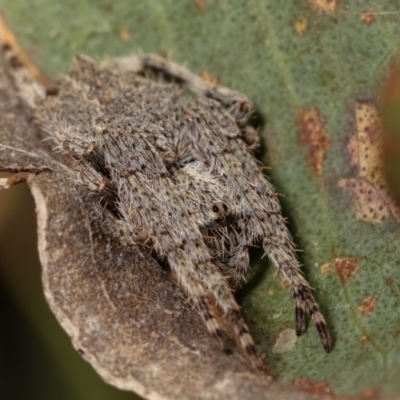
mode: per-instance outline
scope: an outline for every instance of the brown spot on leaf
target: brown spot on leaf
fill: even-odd
[[[368,336],[364,335],[360,337],[360,343],[363,344],[367,343],[369,340]]]
[[[335,12],[338,2],[338,0],[308,0],[309,4],[315,9],[321,12],[323,12],[327,14],[332,14]]]
[[[114,11],[113,5],[111,4],[105,4],[103,8],[106,13],[108,14],[112,14]]]
[[[376,106],[370,102],[356,102],[355,106],[356,122],[356,132],[350,139],[347,148],[350,158],[350,163],[357,168],[357,176],[353,178],[339,180],[338,185],[344,189],[351,197],[357,218],[361,219],[374,223],[378,223],[384,220],[387,216],[391,215],[400,223],[400,211],[395,200],[390,195],[383,172],[382,157],[382,147],[380,129],[380,122]]]
[[[345,283],[349,280],[348,279],[356,273],[360,267],[356,259],[354,258],[337,258],[335,261],[335,266],[338,273],[342,282]]]
[[[206,1],[204,0],[195,0],[195,3],[196,5],[199,10],[200,11],[204,11],[206,5]]]
[[[203,80],[208,83],[212,85],[212,86],[216,86],[218,85],[218,81],[217,78],[205,71],[206,72],[203,72],[201,76],[202,80]]]
[[[376,388],[370,388],[372,389],[368,389],[360,394],[357,398],[361,400],[377,400],[382,398],[380,393],[380,389]]]
[[[378,301],[378,297],[368,296],[369,297],[365,298],[359,306],[357,306],[357,311],[358,311],[363,315],[367,316],[371,315],[375,308]]]
[[[328,383],[322,381],[318,382],[314,382],[304,378],[299,378],[301,379],[296,380],[295,384],[300,390],[304,391],[313,395],[322,396],[328,396],[333,394],[332,390],[328,384]]]
[[[294,27],[296,31],[299,36],[303,36],[307,28],[307,26],[308,24],[306,19],[304,18],[301,19],[295,22]]]
[[[322,164],[325,153],[331,145],[331,141],[329,136],[324,129],[324,123],[317,109],[312,108],[310,109],[302,109],[298,110],[298,117],[301,129],[300,136],[300,142],[308,147],[309,153],[309,160],[311,167],[318,176],[322,175]]]
[[[370,11],[362,13],[360,18],[362,22],[366,23],[367,24],[372,24],[370,23],[374,22],[375,18],[374,14]]]
[[[121,26],[119,29],[119,35],[121,40],[124,41],[129,41],[130,37],[130,34],[128,30],[125,26]]]
[[[324,275],[325,275],[329,274],[332,270],[331,265],[332,264],[328,262],[328,263],[323,264],[320,268],[320,272]]]

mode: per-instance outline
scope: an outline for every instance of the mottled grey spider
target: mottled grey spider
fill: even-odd
[[[245,96],[233,90],[209,83],[180,66],[154,55],[113,59],[99,65],[83,55],[75,59],[71,71],[59,82],[56,93],[46,94],[37,89],[23,91],[26,101],[36,109],[36,120],[41,129],[57,144],[57,148],[77,161],[79,180],[109,208],[134,244],[151,251],[155,258],[167,264],[205,322],[209,332],[222,343],[222,330],[215,314],[216,308],[223,312],[245,352],[254,364],[260,365],[252,338],[232,293],[239,285],[249,265],[249,246],[259,242],[274,265],[287,281],[295,304],[296,331],[299,336],[305,329],[305,314],[309,314],[316,325],[324,347],[328,352],[331,348],[331,340],[323,317],[307,283],[301,272],[294,245],[282,215],[276,192],[264,175],[251,151],[258,146],[257,132],[247,123],[253,112],[253,106]],[[187,88],[191,96],[184,95]]]

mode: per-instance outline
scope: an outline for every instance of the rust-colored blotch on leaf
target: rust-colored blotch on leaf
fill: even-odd
[[[360,337],[360,343],[363,344],[367,343],[369,340],[368,336],[364,335]]]
[[[321,12],[323,12],[327,14],[333,14],[336,10],[338,0],[308,0],[309,4],[315,9]]]
[[[321,396],[332,395],[332,391],[330,387],[327,383],[322,381],[318,382],[314,382],[304,378],[296,381],[296,385],[302,390],[313,395]]]
[[[352,276],[357,272],[360,267],[360,266],[355,258],[337,258],[335,261],[335,266],[338,273],[343,283],[346,283],[349,279]]]
[[[361,400],[376,400],[382,398],[380,394],[380,389],[378,388],[374,388],[364,391],[358,398]]]
[[[129,41],[130,37],[130,35],[129,31],[125,26],[121,26],[119,29],[119,35],[121,40],[124,41]]]
[[[375,21],[375,16],[373,12],[370,11],[362,13],[360,18],[362,22],[367,23],[365,24],[370,24]]]
[[[195,0],[195,3],[197,7],[200,11],[204,11],[204,10],[206,6],[206,1],[204,0]]]
[[[329,261],[328,263],[324,263],[320,268],[320,270],[321,274],[326,275],[328,274],[332,271],[331,264]]]
[[[308,24],[307,20],[304,18],[301,19],[295,22],[294,27],[296,31],[299,36],[303,36],[307,28]]]
[[[308,154],[310,166],[318,176],[322,176],[322,164],[326,151],[331,147],[331,141],[329,136],[325,130],[323,120],[319,112],[316,108],[309,109],[298,109],[298,118],[301,130],[300,133],[300,143],[308,147]]]
[[[363,315],[367,316],[371,315],[375,308],[378,302],[378,297],[368,296],[369,297],[365,298],[359,306],[357,306],[357,310]]]

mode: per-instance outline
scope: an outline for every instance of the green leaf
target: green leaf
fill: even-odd
[[[379,187],[379,179],[362,173],[363,164],[355,164],[348,143],[364,143],[355,132],[377,131],[375,109],[377,89],[398,47],[400,6],[396,1],[382,0],[371,2],[352,0],[338,2],[318,0],[277,2],[272,0],[196,1],[159,0],[123,1],[116,2],[87,0],[56,2],[49,0],[21,1],[1,0],[0,7],[20,43],[46,72],[55,78],[66,71],[72,57],[82,52],[98,59],[144,51],[168,55],[199,73],[208,72],[223,84],[243,92],[252,100],[265,123],[261,133],[265,150],[264,159],[272,168],[270,175],[279,192],[283,194],[282,203],[296,242],[303,251],[300,255],[307,278],[316,289],[316,295],[327,318],[334,341],[334,350],[325,355],[311,322],[305,335],[299,339],[294,349],[285,353],[272,354],[271,350],[280,332],[294,326],[291,298],[273,276],[274,272],[267,261],[255,262],[261,269],[242,292],[244,311],[260,348],[267,354],[268,369],[283,382],[296,382],[305,390],[321,393],[321,387],[338,395],[352,395],[375,389],[387,396],[400,393],[399,288],[400,274],[399,217],[385,190]],[[364,112],[371,123],[363,128],[357,119]],[[372,165],[363,157],[367,169]],[[373,140],[367,144],[375,149]]]

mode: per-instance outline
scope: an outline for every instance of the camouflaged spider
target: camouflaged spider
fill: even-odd
[[[222,343],[222,329],[215,315],[215,306],[223,312],[246,354],[255,365],[260,364],[253,341],[233,295],[249,265],[248,248],[254,243],[260,243],[274,265],[287,281],[295,304],[296,331],[299,336],[305,331],[305,314],[309,314],[316,325],[325,351],[331,350],[331,340],[323,317],[307,283],[301,272],[294,246],[273,187],[263,174],[252,153],[258,142],[257,133],[247,123],[253,112],[252,104],[244,95],[224,87],[208,83],[184,68],[157,56],[151,55],[116,59],[99,65],[85,56],[76,57],[69,74],[60,81],[57,94],[45,96],[35,105],[37,123],[57,144],[59,149],[73,157],[77,162],[80,181],[106,204],[123,226],[126,233],[136,243],[152,252],[155,258],[167,263],[205,322],[209,333]],[[160,73],[162,78],[154,79],[138,73]],[[194,96],[185,96],[182,87],[186,87]]]

